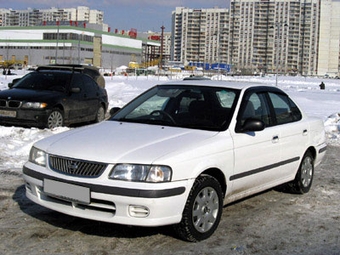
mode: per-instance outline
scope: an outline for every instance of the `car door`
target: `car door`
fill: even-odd
[[[308,144],[309,127],[308,122],[302,119],[302,115],[300,111],[296,105],[288,96],[288,95],[275,92],[269,92],[268,94],[272,105],[275,112],[275,117],[276,125],[280,127],[280,131],[281,159],[281,170],[280,174],[282,178],[294,177],[298,168],[300,160],[303,155],[304,154]]]
[[[69,116],[70,122],[78,122],[84,120],[88,112],[87,97],[87,92],[82,75],[82,74],[78,73],[74,73],[72,79],[70,88],[70,92],[68,101],[69,111]]]
[[[265,186],[275,181],[277,177],[276,173],[279,167],[278,163],[280,160],[280,145],[279,141],[280,133],[280,127],[273,124],[270,107],[266,93],[258,92],[249,92],[244,95],[238,115],[236,127],[241,126],[249,118],[255,118],[263,121],[266,125],[265,130],[253,132],[237,132],[237,128],[233,131],[234,151],[234,172],[230,179],[232,186],[232,193],[240,198],[247,195],[263,190]]]
[[[90,121],[95,119],[98,110],[99,104],[99,88],[98,86],[93,79],[86,75],[82,76],[84,87],[84,92],[83,99],[85,104],[85,108],[84,111],[86,120]]]

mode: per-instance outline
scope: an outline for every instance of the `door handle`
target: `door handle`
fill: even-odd
[[[279,136],[278,135],[274,135],[272,138],[272,142],[275,143],[279,142]]]
[[[302,134],[304,135],[302,136],[306,136],[308,134],[308,130],[306,129],[304,129]]]

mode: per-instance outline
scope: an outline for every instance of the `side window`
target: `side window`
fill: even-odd
[[[86,75],[82,75],[82,77],[84,84],[84,88],[86,93],[89,98],[95,98],[98,91],[98,87],[96,83],[94,82],[92,78],[91,78]]]
[[[272,122],[270,117],[270,113],[267,100],[266,101],[266,97],[264,93],[254,93],[250,95],[250,97],[244,103],[243,109],[242,111],[240,121],[241,119],[241,125],[243,125],[246,119],[251,118],[259,119],[263,121],[266,125],[266,127],[271,126]]]
[[[71,87],[72,88],[80,88],[82,92],[83,88],[84,90],[83,80],[80,74],[76,73],[75,73],[72,78]]]
[[[277,124],[283,124],[300,120],[302,117],[301,113],[297,106],[295,104],[287,95],[275,93],[268,93],[275,111],[276,119]]]

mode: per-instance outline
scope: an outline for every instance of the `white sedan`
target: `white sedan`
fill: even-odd
[[[213,234],[220,221],[223,205],[282,184],[291,192],[302,194],[308,192],[312,184],[314,167],[319,165],[326,152],[325,136],[323,123],[320,119],[308,118],[298,107],[288,95],[276,87],[234,82],[189,80],[168,83],[155,86],[138,97],[114,114],[110,120],[95,125],[71,130],[39,141],[32,147],[28,161],[23,168],[27,197],[38,204],[63,213],[84,218],[114,223],[139,226],[151,226],[172,225],[180,238],[194,242],[204,240]]]

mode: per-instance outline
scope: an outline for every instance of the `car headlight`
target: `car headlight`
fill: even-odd
[[[117,164],[113,169],[109,176],[110,179],[123,180],[128,181],[151,182],[167,182],[171,181],[172,171],[170,167],[164,166],[150,165],[128,164]]]
[[[48,103],[36,102],[25,102],[22,104],[22,108],[31,109],[41,109],[46,108],[47,104]]]
[[[46,166],[46,153],[43,151],[34,147],[32,147],[30,151],[29,157],[29,161],[38,165],[42,166]]]

